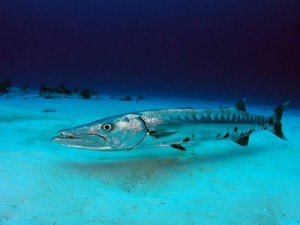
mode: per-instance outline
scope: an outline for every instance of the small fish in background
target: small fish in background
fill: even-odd
[[[54,109],[50,108],[45,108],[47,109],[43,109],[42,112],[47,113],[51,113],[58,112]]]
[[[179,108],[177,109],[164,109],[135,112],[106,118],[65,130],[59,131],[57,137],[52,138],[57,142],[71,147],[107,151],[136,149],[140,148],[165,147],[169,146],[178,150],[185,151],[189,144],[196,144],[204,141],[225,140],[231,140],[243,146],[247,146],[251,134],[258,131],[267,130],[273,133],[280,138],[286,139],[282,130],[282,125],[281,121],[283,113],[290,101],[288,101],[280,105],[274,109],[274,114],[268,117],[249,113],[246,110],[245,99],[243,99],[232,108],[208,109]]]

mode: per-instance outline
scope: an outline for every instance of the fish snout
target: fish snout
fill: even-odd
[[[63,143],[69,140],[71,141],[72,139],[76,139],[76,134],[72,132],[68,131],[59,131],[55,137],[54,137],[50,139],[58,142]]]
[[[58,132],[57,138],[70,139],[74,138],[75,136],[73,132],[67,131],[62,131]]]
[[[93,133],[84,133],[65,130],[64,131],[60,131],[58,132],[56,137],[52,138],[52,140],[59,143],[70,147],[81,148],[99,150],[109,150],[110,148],[107,144],[106,139],[105,137],[99,134]]]

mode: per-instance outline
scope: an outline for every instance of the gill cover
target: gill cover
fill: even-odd
[[[100,128],[99,131],[101,136],[105,137],[107,147],[111,148],[107,150],[119,150],[132,149],[139,145],[142,141],[146,135],[148,130],[142,118],[135,114],[128,114],[120,116],[108,118],[101,120],[101,124],[99,124]]]

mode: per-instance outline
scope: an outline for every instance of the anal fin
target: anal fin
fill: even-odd
[[[242,146],[247,146],[249,141],[249,135],[244,135],[246,136],[243,136],[233,141],[235,142]]]

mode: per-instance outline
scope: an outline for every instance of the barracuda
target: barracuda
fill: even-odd
[[[189,144],[196,144],[204,141],[225,140],[231,140],[243,146],[248,145],[249,137],[252,133],[263,130],[270,131],[280,138],[286,139],[282,130],[282,125],[281,121],[283,112],[289,103],[288,101],[274,109],[274,114],[268,117],[254,114],[246,112],[245,99],[243,99],[232,108],[224,109],[196,109],[188,108],[152,110],[120,115],[102,119],[76,127],[60,131],[54,140],[62,144],[72,147],[96,150],[110,151],[119,150],[128,150],[141,148],[162,147],[169,146],[175,149],[184,151]]]

